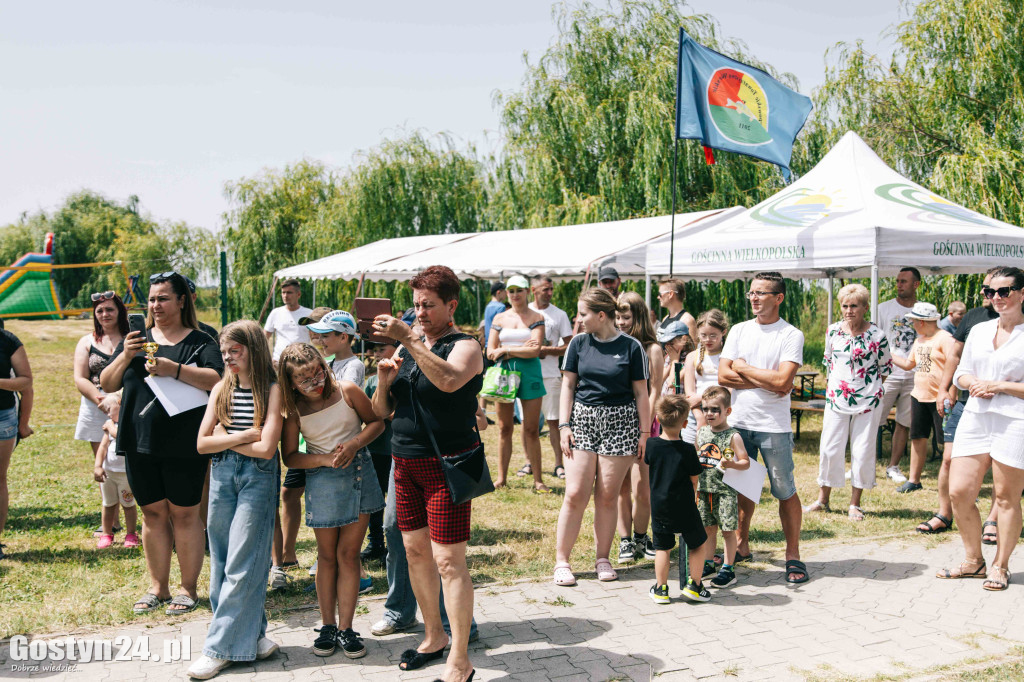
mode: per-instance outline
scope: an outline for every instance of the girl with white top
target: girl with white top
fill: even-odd
[[[618,512],[618,530],[620,537],[618,563],[623,564],[644,557],[653,559],[656,553],[651,539],[647,532],[651,515],[649,465],[638,459],[627,473],[619,493]],[[616,313],[616,325],[619,330],[638,340],[647,353],[649,366],[648,404],[652,421],[650,435],[656,437],[659,433],[659,425],[654,423],[655,405],[661,394],[664,368],[664,351],[658,342],[649,310],[642,297],[633,292],[625,292],[619,295]]]
[[[197,437],[197,452],[213,455],[210,477],[208,532],[210,548],[210,601],[213,614],[201,656],[189,667],[188,675],[199,680],[212,678],[233,662],[267,658],[278,650],[278,645],[266,636],[267,620],[265,611],[266,585],[271,565],[271,550],[280,481],[278,449],[282,425],[281,392],[275,380],[271,352],[262,329],[255,321],[243,320],[226,325],[220,335],[220,348],[225,367],[222,380],[214,386]]]
[[[371,402],[360,386],[348,381],[338,382],[318,351],[311,344],[299,343],[286,346],[279,359],[278,379],[281,386],[286,417],[282,437],[285,465],[306,469],[305,502],[307,526],[313,528],[317,543],[316,591],[323,624],[313,645],[314,655],[329,656],[339,645],[348,658],[359,658],[366,655],[365,646],[352,624],[359,589],[360,569],[359,553],[371,514],[384,508],[384,501],[367,446],[384,431],[384,421],[374,413]],[[298,450],[300,430],[306,442],[306,454]]]
[[[523,414],[521,432],[523,446],[534,480],[534,491],[538,493],[551,493],[550,489],[543,483],[539,431],[542,400],[546,394],[539,357],[545,338],[545,317],[529,307],[529,282],[525,277],[517,275],[508,279],[506,289],[511,308],[494,316],[487,345],[487,357],[505,369],[519,372],[521,379],[516,395],[520,402]],[[493,486],[500,488],[505,486],[512,453],[512,438],[514,427],[514,411],[512,402],[498,402],[497,407],[500,451],[499,472]]]
[[[869,308],[869,292],[863,285],[851,284],[841,288],[838,297],[844,319],[827,327],[824,362],[828,370],[826,400],[820,444],[819,495],[817,501],[804,508],[805,512],[828,511],[831,489],[845,486],[845,454],[848,442],[851,450],[851,475],[852,493],[847,517],[855,522],[865,519],[860,505],[862,492],[875,486],[876,451],[875,438],[880,417],[884,382],[892,369],[892,359],[886,334],[866,318]]]
[[[706,389],[718,385],[718,369],[722,351],[729,327],[728,319],[720,309],[710,309],[699,316],[696,322],[697,350],[686,356],[684,367],[684,391],[691,409],[691,414],[681,435],[683,441],[693,444],[696,440],[697,430],[707,424],[701,407],[703,394]]]
[[[1024,315],[1022,311],[1024,270],[1005,266],[993,272],[991,282],[982,291],[1000,318],[975,325],[967,338],[954,379],[955,385],[970,394],[956,432],[950,464],[950,494],[954,515],[965,549],[965,560],[955,569],[943,569],[936,575],[941,578],[985,578],[984,589],[996,591],[1005,590],[1009,583],[1008,562],[1022,530],[1021,497],[1024,487]],[[986,472],[991,464],[993,479],[993,494],[997,508],[997,550],[991,569],[988,573],[981,549],[981,520],[975,502]]]
[[[596,288],[585,291],[579,298],[577,319],[584,331],[573,338],[567,349],[564,362],[559,427],[566,472],[566,490],[558,521],[554,581],[558,585],[574,585],[576,581],[569,563],[570,554],[579,534],[583,516],[593,489],[595,500],[596,573],[599,580],[608,581],[618,579],[608,557],[615,529],[617,497],[623,480],[634,460],[642,458],[651,423],[648,389],[649,368],[646,353],[639,341],[618,331],[615,326],[616,301],[607,290]]]

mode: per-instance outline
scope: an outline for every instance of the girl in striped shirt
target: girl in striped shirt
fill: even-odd
[[[267,658],[278,650],[278,645],[266,637],[267,620],[264,608],[280,479],[278,448],[283,422],[281,393],[276,382],[269,345],[260,325],[244,319],[227,325],[220,334],[220,347],[225,366],[223,379],[214,386],[199,433],[196,449],[201,453],[214,455],[210,477],[208,528],[210,551],[210,601],[213,614],[202,654],[188,669],[188,676],[199,679],[210,679],[233,662]]]

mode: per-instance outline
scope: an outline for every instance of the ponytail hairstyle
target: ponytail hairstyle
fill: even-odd
[[[323,357],[315,347],[308,343],[292,343],[282,351],[278,361],[278,382],[281,387],[284,417],[298,414],[297,400],[301,399],[306,400],[299,391],[293,379],[293,372],[299,368],[312,364],[319,366],[325,374],[325,382],[322,397],[325,401],[338,389],[333,372],[327,365]]]
[[[238,343],[248,350],[248,370],[254,405],[253,426],[259,429],[265,422],[269,400],[270,388],[276,379],[269,344],[261,326],[252,320],[240,320],[224,326],[219,336],[221,343]],[[239,388],[239,377],[225,366],[222,381],[222,388],[218,396],[215,411],[218,421],[225,426],[231,423],[230,413],[231,399],[234,389]]]
[[[627,333],[639,341],[645,350],[657,343],[657,338],[650,315],[649,309],[641,296],[634,292],[624,292],[619,295],[617,305],[617,311],[622,313],[629,312],[632,319],[631,326]]]
[[[729,323],[725,314],[720,309],[711,309],[699,315],[695,324],[698,334],[701,327],[707,325],[721,332],[723,336],[723,342],[728,333],[729,327]],[[703,343],[698,343],[698,357],[695,366],[695,371],[697,375],[703,375],[703,361],[706,353],[706,349]]]
[[[583,303],[587,309],[596,314],[603,313],[614,321],[617,304],[613,296],[606,290],[599,287],[593,287],[583,292],[579,297],[579,302]]]

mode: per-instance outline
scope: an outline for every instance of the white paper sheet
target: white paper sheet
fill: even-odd
[[[757,503],[759,502],[767,471],[766,467],[757,460],[750,459],[750,466],[747,470],[726,469],[723,478],[723,482],[745,497]]]
[[[209,398],[209,394],[203,390],[171,377],[148,376],[144,380],[153,392],[169,416],[173,417],[183,412],[207,405]]]

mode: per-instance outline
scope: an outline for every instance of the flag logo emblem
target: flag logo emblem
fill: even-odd
[[[768,99],[763,89],[756,79],[749,73],[732,68],[719,68],[713,72],[709,79],[707,88],[708,108],[715,127],[719,133],[733,143],[754,146],[770,143],[772,138],[768,131],[769,121]]]

